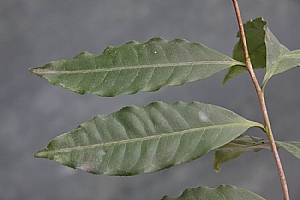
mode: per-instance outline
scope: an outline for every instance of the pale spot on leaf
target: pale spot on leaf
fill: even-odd
[[[200,110],[198,113],[198,118],[199,116],[200,121],[205,122],[209,122],[210,121],[209,116],[210,118],[209,114],[206,113]]]

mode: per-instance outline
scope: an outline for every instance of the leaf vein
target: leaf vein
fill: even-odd
[[[134,66],[123,66],[119,67],[103,68],[92,69],[82,70],[75,70],[71,71],[65,70],[60,70],[58,71],[46,69],[36,68],[33,72],[41,75],[46,74],[80,74],[89,73],[106,72],[119,71],[129,69],[151,68],[157,69],[155,68],[174,67],[181,67],[195,65],[217,65],[215,64],[224,65],[236,65],[241,64],[239,65],[244,65],[244,64],[234,60],[232,61],[204,61],[176,63],[153,64]]]

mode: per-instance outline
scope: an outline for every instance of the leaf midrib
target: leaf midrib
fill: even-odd
[[[80,74],[89,73],[106,72],[117,71],[133,69],[152,68],[174,67],[182,66],[199,65],[204,65],[202,64],[211,65],[219,64],[230,65],[232,64],[237,65],[245,65],[242,63],[237,61],[231,60],[233,61],[207,61],[187,62],[174,63],[156,64],[146,65],[130,66],[126,66],[107,68],[102,68],[83,70],[78,70],[74,69],[73,71],[59,71],[51,70],[40,68],[33,69],[33,73],[36,73],[41,75],[48,74],[75,74],[79,73]]]
[[[80,146],[55,150],[38,152],[37,154],[41,153],[50,154],[53,152],[70,152],[73,150],[82,150],[90,148],[94,148],[100,146],[110,146],[115,144],[128,143],[146,140],[150,140],[154,138],[164,137],[183,134],[190,132],[208,129],[218,128],[220,127],[222,128],[231,126],[240,127],[244,127],[261,126],[259,123],[250,121],[245,121],[243,122],[237,122],[226,124],[213,125],[209,126],[196,128],[179,131],[176,132],[159,134],[145,137],[129,139],[127,140],[122,140],[111,142],[106,143],[94,144],[86,146]]]

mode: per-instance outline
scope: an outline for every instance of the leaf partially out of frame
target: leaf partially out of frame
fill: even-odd
[[[176,198],[166,196],[161,200],[195,200],[199,199],[208,200],[265,200],[262,197],[250,191],[233,186],[229,185],[221,185],[217,188],[211,188],[204,186],[202,186],[198,188],[194,188],[186,189],[180,197],[174,197]]]
[[[149,172],[153,172],[191,161],[196,159],[208,152],[226,144],[233,140],[244,132],[249,128],[254,126],[263,127],[261,124],[247,120],[229,110],[213,105],[194,102],[190,103],[178,102],[171,105],[160,102],[155,102],[143,107],[131,106],[125,107],[119,111],[105,116],[97,116],[73,130],[54,139],[44,148],[35,154],[35,157],[45,158],[54,160],[64,165],[74,168],[78,168],[90,173],[126,176]]]
[[[280,147],[284,148],[285,149],[293,155],[299,159],[300,159],[300,142],[292,141],[282,142],[284,141],[276,141],[277,146]]]
[[[215,151],[214,164],[214,168],[216,172],[220,172],[221,168],[220,169],[220,165],[232,159],[234,159],[238,157],[243,153],[248,151],[252,151],[257,152],[263,149],[269,149],[270,151],[270,143],[268,139],[265,139],[256,137],[252,137],[247,135],[242,135],[244,136],[240,136],[234,140],[223,146],[216,149]],[[277,148],[281,147],[285,149],[293,155],[299,159],[300,159],[300,142],[292,141],[276,141]]]
[[[266,85],[266,84],[271,77],[277,74],[282,73],[293,68],[300,66],[300,50],[290,51],[285,47],[278,42],[271,32],[268,33],[270,34],[266,36],[275,39],[271,39],[274,41],[270,46],[269,48],[271,52],[268,55],[268,60],[267,64],[266,73],[264,77],[263,84],[262,88],[264,89]]]
[[[248,48],[248,52],[254,69],[265,68],[266,66],[266,51],[265,36],[266,32],[265,27],[267,23],[266,21],[265,21],[260,17],[253,20],[249,20],[248,22],[244,24],[244,27],[246,38]],[[231,78],[239,74],[246,72],[248,70],[244,67],[246,66],[237,65],[232,67],[231,67],[228,72],[224,78],[223,83],[224,84]],[[233,52],[233,57],[234,59],[239,61],[245,63],[244,55],[242,47],[242,42],[240,38],[238,42],[235,46]],[[236,37],[240,37],[240,33],[238,32]]]
[[[101,96],[111,97],[121,94],[133,94],[139,91],[145,91],[149,92],[158,90],[165,86],[172,86],[181,85],[187,82],[197,81],[208,77],[234,65],[243,64],[229,57],[209,48],[202,44],[189,42],[181,39],[176,39],[172,41],[168,41],[162,38],[154,38],[146,43],[139,43],[135,41],[131,41],[120,47],[109,47],[100,55],[94,55],[84,51],[71,60],[66,60],[50,62],[44,66],[36,68],[32,68],[29,70],[37,75],[45,78],[54,85],[61,86],[65,88],[81,94],[89,93]]]

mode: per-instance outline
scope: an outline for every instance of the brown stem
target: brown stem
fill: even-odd
[[[265,124],[265,130],[270,142],[271,149],[273,153],[280,178],[281,183],[283,192],[284,200],[289,200],[289,194],[286,180],[283,169],[277,149],[273,134],[272,133],[270,122],[267,111],[264,95],[259,84],[253,69],[249,54],[248,52],[246,40],[244,29],[241,17],[240,11],[237,0],[232,0],[233,2],[236,15],[239,27],[241,39],[242,41],[243,51],[245,59],[245,65],[250,75],[255,88],[257,93],[261,108]]]

